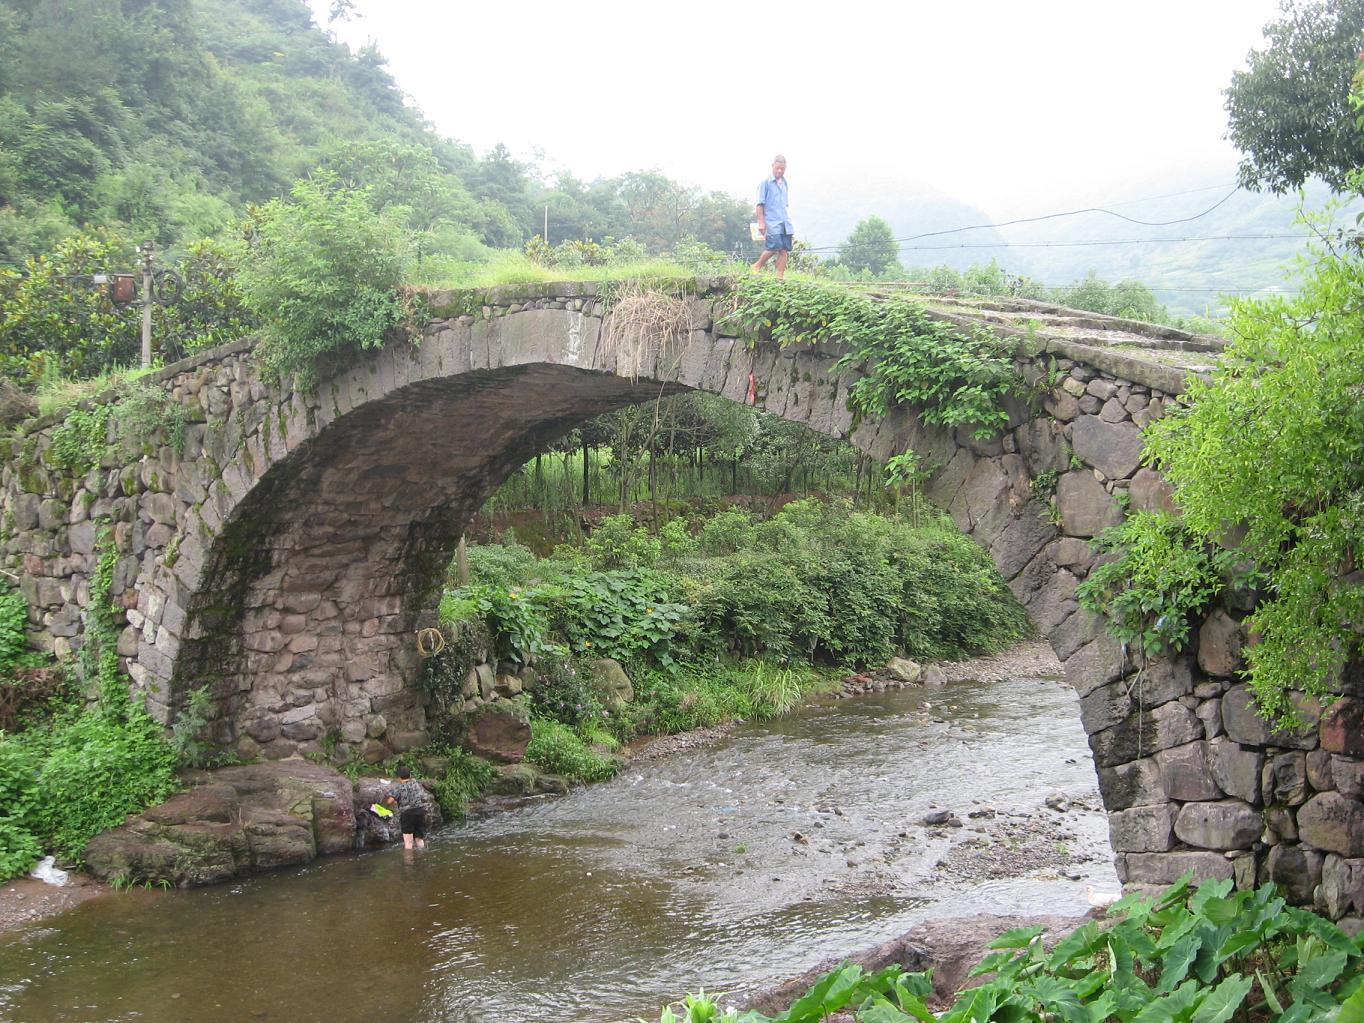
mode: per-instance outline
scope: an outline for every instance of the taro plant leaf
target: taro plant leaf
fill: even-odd
[[[1172,991],[1184,981],[1202,945],[1202,937],[1197,934],[1190,934],[1182,938],[1166,952],[1161,976],[1156,990],[1163,994]]]
[[[1206,907],[1210,901],[1225,899],[1232,888],[1234,882],[1229,877],[1221,880],[1211,880],[1200,885],[1190,902],[1190,907],[1195,914],[1207,916]]]
[[[1203,1000],[1192,1017],[1192,1023],[1226,1023],[1240,1006],[1253,985],[1253,980],[1238,973],[1233,973],[1220,982]]]
[[[1109,992],[1105,992],[1097,998],[1084,1006],[1088,1023],[1104,1023],[1115,1014],[1116,1004],[1113,995]]]
[[[881,998],[862,1009],[858,1014],[858,1020],[862,1023],[914,1023],[916,1016],[907,1014],[894,1006],[887,999]],[[930,1013],[927,1017],[916,1017],[923,1023],[930,1023],[935,1019]]]
[[[1339,978],[1346,965],[1348,957],[1344,952],[1331,951],[1309,960],[1301,965],[1297,975],[1290,984],[1290,989],[1296,998],[1302,997],[1307,991],[1321,991],[1326,989]]]
[[[971,970],[968,976],[973,977],[996,972],[1015,959],[1015,951],[999,951],[986,956]]]
[[[1235,932],[1223,942],[1216,954],[1216,961],[1220,964],[1251,949],[1258,947],[1263,941],[1261,934],[1255,930],[1248,930]]]
[[[1050,969],[1055,970],[1072,960],[1093,950],[1103,944],[1104,937],[1092,921],[1085,924],[1057,943],[1047,964]]]
[[[1290,922],[1308,931],[1332,949],[1344,952],[1352,958],[1360,956],[1360,947],[1336,925],[1330,921],[1314,913],[1295,907],[1290,907],[1284,910]],[[1357,940],[1364,940],[1363,931]]]
[[[1364,1023],[1364,986],[1359,986],[1341,1005],[1334,1023]]]
[[[823,1017],[844,1007],[862,975],[862,967],[845,963],[822,978],[784,1012],[773,1018],[773,1023],[815,1023]]]
[[[1283,1013],[1283,1006],[1278,998],[1271,982],[1265,975],[1262,970],[1257,969],[1256,976],[1259,983],[1267,1005],[1276,1013]]]
[[[1017,949],[1026,948],[1046,930],[1044,926],[1032,926],[1012,929],[1005,932],[999,936],[986,947],[990,949]]]
[[[1184,1015],[1197,1003],[1200,989],[1197,981],[1190,979],[1181,984],[1170,993],[1149,1002],[1132,1017],[1131,1023],[1168,1023]]]

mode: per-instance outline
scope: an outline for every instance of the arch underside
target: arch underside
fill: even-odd
[[[182,700],[187,691],[207,685],[219,710],[214,738],[249,755],[277,757],[312,748],[329,732],[338,732],[347,746],[398,747],[417,739],[425,724],[421,695],[412,685],[419,663],[410,636],[437,602],[439,585],[467,522],[512,471],[581,423],[603,413],[686,389],[674,383],[634,382],[606,373],[542,364],[481,371],[411,384],[342,417],[269,470],[222,528],[194,603],[172,683],[172,699]]]

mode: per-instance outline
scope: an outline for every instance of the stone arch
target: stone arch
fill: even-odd
[[[224,346],[153,376],[193,420],[179,451],[162,436],[124,438],[83,476],[65,471],[50,457],[55,418],[27,425],[0,473],[6,561],[21,577],[35,643],[64,655],[78,635],[98,554],[97,520],[109,520],[118,556],[112,592],[128,616],[118,649],[154,712],[168,720],[188,689],[209,682],[222,704],[218,738],[269,757],[312,749],[323,729],[388,750],[419,739],[424,721],[410,637],[464,523],[510,471],[581,420],[662,394],[694,388],[744,402],[753,376],[759,407],[885,458],[912,448],[934,467],[925,489],[991,556],[1061,660],[1078,694],[1111,824],[1120,877],[1158,884],[1188,870],[1250,884],[1271,877],[1338,917],[1364,912],[1364,804],[1360,787],[1362,693],[1350,692],[1300,736],[1271,735],[1248,709],[1245,687],[1234,682],[1240,612],[1217,610],[1203,629],[1198,651],[1138,671],[1073,596],[1092,559],[1087,538],[1122,518],[1121,492],[1138,508],[1167,500],[1160,478],[1139,466],[1140,427],[1181,391],[1184,371],[1055,334],[1020,338],[1015,367],[1041,400],[1009,403],[1009,429],[991,441],[924,425],[905,409],[856,423],[847,408],[848,378],[834,375],[837,345],[748,348],[716,323],[729,297],[723,284],[701,281],[687,298],[692,329],[662,353],[651,348],[629,374],[601,339],[604,309],[593,284],[548,285],[469,295],[437,295],[420,343],[363,353],[307,393],[263,379],[247,342]],[[1096,328],[1110,333],[1140,326],[1104,320]],[[1177,349],[1199,343],[1182,334],[1166,340]]]

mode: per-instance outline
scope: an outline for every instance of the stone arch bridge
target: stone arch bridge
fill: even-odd
[[[216,702],[216,739],[252,759],[316,752],[330,735],[339,755],[379,757],[424,741],[426,720],[413,632],[431,619],[436,589],[467,521],[510,473],[548,444],[592,416],[693,388],[745,401],[752,373],[759,407],[855,445],[879,460],[913,448],[933,470],[925,492],[986,549],[1059,657],[1080,698],[1122,878],[1136,882],[1168,882],[1187,869],[1248,884],[1271,876],[1339,916],[1364,912],[1364,769],[1358,720],[1336,706],[1303,734],[1271,736],[1251,710],[1245,687],[1232,681],[1239,663],[1241,610],[1216,610],[1202,629],[1197,652],[1137,672],[1073,595],[1094,558],[1087,540],[1134,508],[1156,507],[1169,499],[1162,480],[1140,464],[1140,429],[1181,392],[1188,373],[1215,356],[1219,343],[1173,330],[1015,301],[933,304],[934,315],[1018,336],[1016,368],[1036,397],[1009,402],[1009,429],[993,441],[925,426],[906,408],[856,423],[847,408],[848,377],[834,374],[837,345],[750,348],[726,332],[719,318],[733,300],[724,281],[697,280],[686,298],[689,327],[674,343],[631,353],[603,341],[604,302],[593,283],[539,285],[436,295],[420,341],[365,353],[309,391],[263,378],[249,342],[230,344],[168,367],[150,379],[184,407],[190,423],[178,452],[164,437],[116,437],[100,464],[79,476],[55,467],[52,418],[28,423],[13,441],[0,478],[5,564],[21,581],[35,644],[65,656],[79,637],[99,548],[99,522],[110,522],[118,557],[112,590],[123,619],[118,650],[155,715],[169,722],[189,691],[208,684]]]

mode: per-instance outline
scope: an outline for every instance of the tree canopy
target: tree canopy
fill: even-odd
[[[877,277],[898,265],[898,248],[890,225],[883,219],[873,216],[859,222],[841,248],[839,259],[842,264],[855,273],[867,272]]]
[[[1280,192],[1299,187],[1311,177],[1319,177],[1337,191],[1345,188],[1349,174],[1364,164],[1364,135],[1358,130],[1348,99],[1364,42],[1364,0],[1294,0],[1286,5],[1283,19],[1265,27],[1268,48],[1250,53],[1248,69],[1236,72],[1226,93],[1231,139],[1245,155],[1239,169],[1239,180],[1246,189]]]

